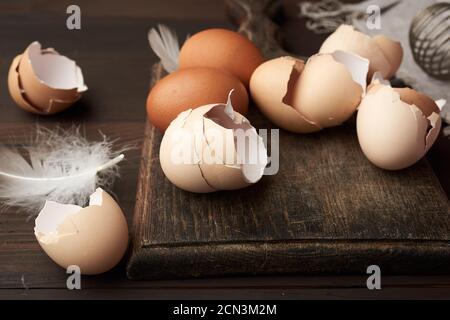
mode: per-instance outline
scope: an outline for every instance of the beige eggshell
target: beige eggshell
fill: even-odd
[[[72,264],[79,267],[82,274],[89,275],[99,274],[107,271],[114,267],[122,258],[126,251],[128,244],[128,226],[124,215],[120,207],[111,196],[99,188],[91,197],[89,206],[83,208],[73,205],[68,205],[47,201],[44,207],[36,219],[35,234],[42,248],[52,260],[65,269]]]
[[[294,107],[308,119],[322,127],[330,127],[339,125],[350,118],[357,108],[365,91],[368,68],[369,64],[368,60],[355,55],[340,51],[337,51],[331,54],[320,54],[312,56],[308,61],[300,77],[295,86],[291,100]]]
[[[205,114],[203,119],[204,135],[207,145],[204,149],[210,152],[207,159],[203,158],[203,162],[201,167],[205,177],[209,184],[216,188],[223,190],[229,190],[242,188],[259,181],[264,173],[264,170],[268,162],[267,151],[263,140],[258,134],[256,130],[246,118],[237,112],[232,112],[233,108],[229,97],[227,105],[217,105]],[[203,169],[204,163],[208,164],[211,158],[215,160],[215,163],[223,163],[227,170],[220,178],[222,182],[228,182],[230,186],[221,186],[211,180],[207,172],[208,168]],[[236,179],[232,178],[227,178],[228,173],[231,176],[236,175]],[[239,176],[236,169],[240,169],[240,174]],[[214,143],[218,140],[220,143]]]
[[[234,138],[234,129],[245,127],[245,125],[236,125],[236,123],[248,122],[244,117],[236,112],[234,121],[228,117],[224,117],[214,120],[207,118],[208,111],[203,118],[204,139],[202,163],[200,165],[201,170],[206,181],[217,190],[231,190],[240,189],[249,186],[251,183],[245,179],[241,167],[238,163],[237,147]],[[220,110],[226,106],[222,105],[208,110],[211,112],[217,111],[216,114],[221,114]],[[222,126],[216,122],[221,121]]]
[[[20,81],[18,71],[18,66],[20,62],[22,55],[19,55],[14,58],[9,70],[8,75],[8,86],[9,92],[12,98],[16,103],[20,107],[25,110],[29,112],[38,114],[42,112],[31,105],[27,100],[24,92],[20,86]]]
[[[199,163],[201,158],[197,150],[201,148],[196,148],[196,138],[194,133],[185,127],[187,118],[194,112],[198,115],[198,107],[194,110],[190,109],[179,114],[171,123],[165,132],[161,142],[159,155],[161,167],[168,180],[178,187],[185,190],[198,193],[206,193],[215,191],[205,180],[201,171]],[[178,156],[180,160],[175,162],[172,160],[174,153]],[[188,161],[184,161],[185,152],[191,152],[188,156]]]
[[[438,114],[434,112],[427,116],[421,111],[422,107],[402,101],[399,93],[389,86],[378,84],[372,87],[362,101],[357,116],[357,131],[359,142],[363,152],[370,161],[377,166],[389,170],[398,170],[411,166],[424,156],[436,139],[441,125],[441,121]]]
[[[426,137],[426,144],[425,153],[429,150],[436,140],[439,134],[442,122],[440,116],[440,109],[437,104],[437,103],[427,96],[415,90],[408,88],[394,88],[395,91],[400,95],[400,99],[404,102],[408,104],[413,105],[420,109],[423,114],[429,121],[429,126],[432,126],[428,133]]]
[[[26,101],[35,109],[32,112],[43,114],[53,114],[64,110],[80,99],[82,94],[87,88],[84,84],[81,69],[77,66],[75,62],[59,54],[53,48],[42,49],[39,42],[32,42],[25,51],[19,61],[17,69],[22,96],[26,97]],[[17,102],[15,97],[12,98]],[[23,105],[18,103],[21,107]]]
[[[267,158],[263,166],[249,169],[237,161],[238,157],[234,136],[234,130],[252,128],[248,120],[238,113],[231,110],[233,115],[233,119],[225,112],[227,104],[210,104],[183,113],[172,122],[164,134],[160,149],[160,160],[163,171],[168,179],[178,187],[188,191],[199,193],[213,192],[219,190],[233,190],[242,188],[256,182],[262,177],[263,169],[260,173],[256,170],[264,168],[267,163]],[[187,163],[182,163],[178,160],[172,162],[174,150],[185,150],[189,149],[187,153],[196,156],[195,160]],[[184,142],[183,138],[188,138]]]
[[[390,64],[391,68],[389,73],[384,77],[388,79],[392,78],[400,67],[403,57],[403,49],[400,42],[394,41],[382,35],[377,35],[372,38],[372,41],[377,44]]]
[[[383,77],[388,79],[394,76],[400,65],[403,55],[403,51],[400,43],[383,36],[379,36],[372,38],[365,34],[354,29],[354,27],[349,25],[340,25],[323,43],[318,53],[331,53],[337,50],[351,52],[365,58],[370,60],[370,67],[368,76],[369,80],[375,72],[379,71]]]
[[[304,61],[290,57],[281,57],[270,60],[260,65],[254,72],[250,81],[250,90],[253,100],[265,116],[279,127],[292,132],[301,133],[308,133],[318,131],[321,129],[318,125],[307,119],[291,105],[285,101],[290,100],[291,91],[303,71],[304,65]]]

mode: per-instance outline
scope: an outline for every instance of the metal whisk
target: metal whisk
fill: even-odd
[[[410,44],[414,58],[418,65],[428,74],[436,78],[443,80],[450,80],[450,3],[436,3],[419,12],[413,20],[409,32],[409,38]]]

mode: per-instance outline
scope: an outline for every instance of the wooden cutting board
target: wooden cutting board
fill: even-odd
[[[127,267],[128,276],[133,279],[144,279],[215,276],[243,274],[296,273],[364,273],[369,265],[379,265],[383,273],[415,274],[420,273],[447,273],[450,269],[450,209],[449,202],[428,162],[424,159],[412,167],[398,172],[389,172],[374,167],[363,155],[358,144],[354,119],[342,126],[307,135],[294,134],[281,130],[279,138],[280,168],[277,175],[264,177],[259,183],[246,189],[208,194],[194,194],[178,189],[165,178],[159,163],[159,147],[162,136],[150,123],[146,129],[134,219],[132,252]],[[253,105],[248,117],[256,128],[273,128]],[[155,65],[153,81],[157,81],[162,75],[161,65]],[[255,43],[270,45],[270,41],[261,42],[265,36],[253,34]],[[267,56],[275,55],[278,49],[263,50]]]

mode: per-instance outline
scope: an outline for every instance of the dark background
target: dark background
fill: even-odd
[[[175,28],[181,40],[187,35],[209,27],[222,27],[235,28],[228,19],[224,4],[221,0],[107,1],[24,1],[2,0],[0,4],[0,143],[8,144],[28,141],[37,123],[47,126],[79,124],[90,139],[100,139],[99,131],[114,139],[118,139],[117,145],[132,144],[136,147],[127,153],[127,160],[121,167],[122,178],[116,182],[113,190],[130,223],[134,208],[137,175],[146,116],[145,101],[148,92],[151,65],[157,61],[147,44],[147,30],[161,22]],[[134,282],[126,279],[124,262],[112,271],[100,276],[82,278],[83,291],[67,291],[65,271],[52,262],[40,248],[33,234],[34,218],[29,213],[11,208],[0,213],[0,299],[19,298],[188,298],[267,298],[282,299],[305,298],[435,298],[450,297],[450,276],[383,276],[381,291],[369,291],[366,287],[365,269],[355,276],[288,276]],[[6,81],[9,66],[14,56],[20,53],[34,40],[39,40],[44,47],[54,47],[61,53],[77,61],[82,68],[89,90],[77,104],[65,112],[51,117],[34,116],[19,109],[9,97]],[[276,18],[281,24],[280,40],[289,51],[306,55],[314,53],[322,39],[305,32],[303,21],[295,19],[295,1],[284,1],[285,12]],[[449,195],[450,175],[448,170],[450,142],[442,136],[428,157],[445,190]],[[82,30],[72,32],[66,28],[66,7],[71,4],[80,5],[82,13]]]

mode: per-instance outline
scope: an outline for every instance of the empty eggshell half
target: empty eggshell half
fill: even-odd
[[[436,140],[441,127],[440,111],[437,104],[426,96],[414,90],[407,88],[395,89],[387,85],[375,84],[370,86],[367,94],[362,101],[357,116],[357,132],[360,145],[367,158],[378,167],[389,170],[398,170],[411,166],[424,156]]]
[[[70,106],[80,99],[82,95],[87,89],[83,79],[82,71],[73,60],[61,55],[52,48],[42,49],[40,42],[32,42],[25,51],[25,52],[14,59],[11,65],[8,76],[8,85],[11,96],[16,103],[22,108],[30,112],[40,114],[53,114],[62,111]]]
[[[82,274],[89,275],[99,274],[107,271],[114,267],[121,259],[125,253],[128,245],[128,229],[125,217],[120,207],[109,194],[99,188],[91,195],[89,206],[84,208],[74,205],[57,203],[52,201],[47,201],[35,221],[35,235],[42,248],[52,260],[65,269],[72,264],[79,267]]]
[[[294,132],[307,133],[317,131],[323,128],[340,125],[354,113],[365,93],[369,61],[356,55],[341,51],[337,51],[330,54],[320,54],[312,56],[305,65],[303,61],[289,57],[283,57],[268,61],[257,68],[251,78],[250,87],[252,97],[256,104],[267,117],[281,128]]]
[[[337,50],[351,52],[365,58],[370,60],[369,80],[375,72],[379,71],[383,77],[389,79],[393,77],[399,68],[401,64],[403,56],[403,50],[400,42],[394,41],[382,35],[378,35],[373,38],[359,31],[355,30],[353,26],[347,25],[340,25],[323,43],[320,49],[319,53],[331,53]]]
[[[191,192],[202,193],[212,192],[220,190],[233,190],[243,188],[259,181],[268,162],[267,153],[263,140],[245,117],[234,111],[229,97],[227,104],[211,104],[183,112],[170,124],[163,137],[160,148],[160,161],[162,169],[167,178],[175,185],[180,188]]]

